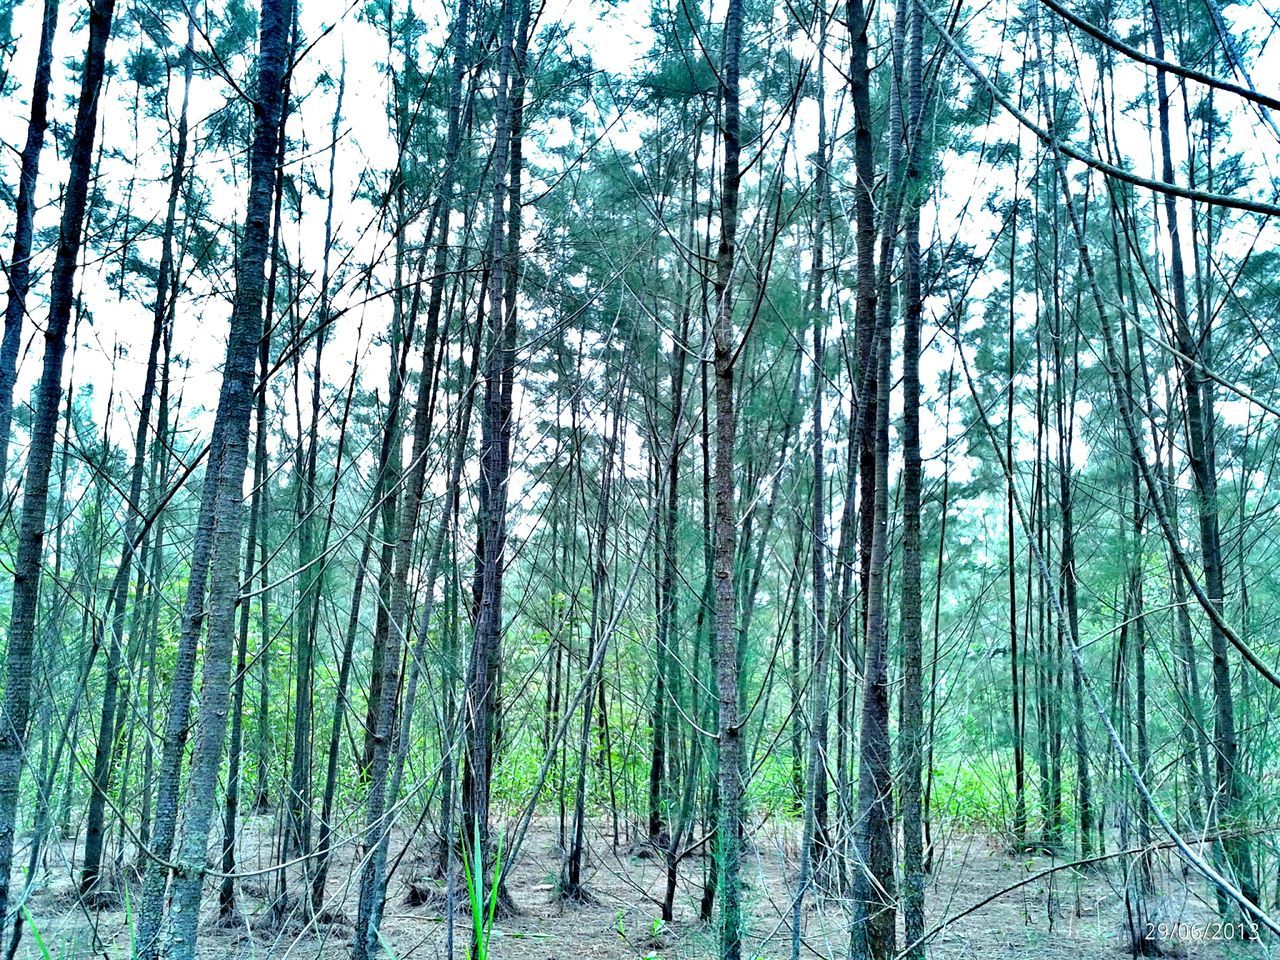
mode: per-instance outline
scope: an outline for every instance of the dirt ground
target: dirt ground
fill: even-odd
[[[929,956],[947,960],[1077,960],[1129,956],[1121,860],[1084,872],[1065,868],[1020,886],[967,915],[958,916],[990,896],[1059,864],[1047,855],[1013,855],[988,835],[958,834],[939,840],[937,865],[926,892],[929,927],[942,926],[930,939]],[[651,958],[714,958],[715,928],[696,919],[706,859],[689,858],[682,869],[673,924],[658,922],[664,879],[661,860],[640,856],[623,836],[615,853],[608,825],[596,824],[585,882],[592,899],[586,904],[562,904],[555,892],[560,858],[553,824],[537,821],[529,833],[508,889],[520,912],[498,920],[491,956],[496,960],[647,960]],[[306,923],[298,912],[274,917],[265,900],[272,881],[265,875],[252,876],[240,883],[240,913],[233,924],[220,923],[214,915],[215,893],[209,891],[200,942],[200,957],[220,960],[346,957],[358,878],[353,845],[346,845],[330,871],[328,922]],[[129,957],[127,904],[91,915],[74,895],[70,880],[71,842],[53,850],[46,881],[28,904],[47,954],[55,960]],[[756,828],[744,865],[749,957],[770,960],[790,956],[790,906],[796,867],[795,824],[768,822]],[[410,842],[391,886],[382,928],[389,957],[424,960],[446,957],[447,910],[443,884],[429,880],[425,839]],[[1259,945],[1203,936],[1215,932],[1215,906],[1202,884],[1185,879],[1180,863],[1164,853],[1156,859],[1152,920],[1173,928],[1159,943],[1165,955],[1192,958],[1264,957]],[[805,911],[803,956],[842,959],[848,947],[848,911],[836,898],[811,898]],[[240,869],[248,872],[272,862],[270,819],[254,818],[247,825]],[[454,956],[461,960],[470,934],[462,889],[457,908]],[[42,960],[41,944],[28,931],[17,956]],[[405,837],[395,837],[392,856],[405,846]],[[416,906],[409,889],[426,894]]]

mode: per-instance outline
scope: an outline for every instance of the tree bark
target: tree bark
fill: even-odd
[[[518,149],[523,80],[523,56],[530,15],[528,0],[503,0],[497,69],[496,138],[492,159],[491,216],[488,239],[487,315],[488,323],[482,414],[477,529],[476,616],[465,676],[463,710],[467,735],[462,787],[462,842],[469,850],[477,846],[484,852],[485,869],[490,870],[490,785],[494,756],[499,736],[500,645],[503,628],[503,570],[505,562],[507,487],[511,466],[511,393],[514,374],[516,249],[507,228],[519,229]]]
[[[1174,332],[1180,355],[1188,455],[1195,484],[1200,546],[1208,600],[1220,616],[1223,610],[1224,576],[1218,512],[1217,477],[1214,471],[1212,381],[1204,374],[1200,359],[1212,351],[1209,328],[1194,333],[1191,329],[1177,205],[1174,195],[1165,194],[1164,200],[1174,306]],[[1214,694],[1214,728],[1218,822],[1229,824],[1245,800],[1246,786],[1238,770],[1239,750],[1227,636],[1215,618],[1210,621],[1211,670]],[[1256,904],[1259,898],[1248,837],[1239,836],[1223,841],[1222,847],[1244,895]],[[1156,72],[1158,118],[1160,129],[1162,175],[1168,182],[1173,175],[1168,93],[1165,69]],[[1161,9],[1157,0],[1151,0],[1153,49],[1157,58],[1163,61],[1165,52]]]
[[[735,394],[735,362],[740,346],[734,332],[733,313],[740,180],[740,147],[739,65],[742,42],[742,0],[729,0],[725,18],[723,56],[720,71],[723,159],[720,204],[720,236],[715,265],[714,374],[715,416],[714,530],[714,587],[716,687],[718,702],[718,817],[716,826],[720,892],[720,960],[741,960],[744,929],[741,898],[742,829],[745,799],[743,721],[739,716],[740,676],[735,587],[736,518],[734,473],[736,428]]]
[[[801,716],[808,716],[807,750],[802,798],[804,806],[799,874],[791,912],[791,959],[798,960],[801,948],[804,899],[812,882],[815,846],[818,829],[818,799],[827,778],[826,733],[829,712],[828,701],[829,657],[827,627],[827,585],[826,474],[823,414],[823,401],[826,372],[824,366],[824,325],[825,235],[829,209],[828,151],[825,94],[825,85],[819,82],[817,93],[818,133],[814,189],[816,198],[812,232],[813,248],[810,275],[810,320],[812,327],[812,383],[811,434],[812,489],[811,493],[812,661],[807,714],[796,713],[792,720],[799,731]],[[826,47],[825,24],[819,36],[818,57],[822,60]],[[798,637],[800,603],[797,595],[794,621]]]
[[[903,905],[906,960],[923,960],[925,925],[924,902],[925,880],[922,821],[922,765],[926,751],[924,722],[921,593],[921,493],[923,472],[920,445],[920,358],[923,303],[921,278],[920,215],[922,121],[924,109],[923,68],[923,0],[909,0],[906,68],[909,140],[906,179],[907,202],[903,258],[904,277],[903,366],[903,472],[902,476],[903,558],[901,623],[903,657],[900,803],[903,841]]]
[[[135,531],[139,517],[153,398],[155,394],[159,351],[164,340],[172,301],[174,262],[173,247],[178,201],[185,175],[190,89],[193,73],[194,15],[188,15],[188,37],[183,56],[183,98],[175,140],[175,150],[165,219],[161,240],[161,252],[153,311],[153,327],[136,432],[123,536],[122,553],[109,600],[111,627],[99,731],[95,749],[90,801],[86,817],[84,858],[80,885],[82,895],[91,899],[96,890],[101,865],[106,799],[120,744],[116,703],[119,684],[119,660],[124,641],[126,596],[136,550]]]
[[[75,274],[82,240],[107,43],[111,32],[114,0],[98,0],[90,7],[88,48],[85,57],[51,289],[49,314],[45,326],[45,352],[28,457],[18,538],[5,665],[5,687],[0,735],[0,925],[8,914],[11,868],[20,782],[30,717],[36,615],[41,580],[50,473],[62,395],[62,373],[68,328],[75,296]]]
[[[284,82],[292,20],[292,0],[263,0],[247,207],[236,273],[236,286],[224,372],[195,537],[176,666],[173,679],[158,790],[153,851],[157,859],[149,862],[135,943],[139,960],[154,960],[160,950],[159,936],[169,861],[176,833],[179,775],[194,682],[196,649],[206,616],[205,595],[208,590],[208,636],[205,643],[202,692],[173,887],[173,941],[167,953],[177,960],[193,959],[200,904],[206,870],[208,837],[227,721],[242,531],[242,494],[254,389],[254,370],[262,328],[264,269],[268,252],[273,190],[285,96]]]
[[[219,884],[219,915],[224,919],[233,919],[235,904],[235,874],[242,759],[243,719],[249,633],[253,605],[250,597],[240,599],[238,607],[239,618],[227,780],[224,807],[221,868],[223,875]],[[260,541],[259,529],[266,503],[267,429],[264,408],[260,403],[255,430],[255,448],[253,466],[253,492],[250,506],[242,583],[252,584],[255,568],[255,549]],[[268,384],[269,369],[265,362],[259,362],[258,395],[265,396]],[[262,340],[269,344],[270,333],[264,333]],[[267,354],[259,352],[259,360],[264,361]]]
[[[48,107],[54,39],[56,34],[60,0],[45,0],[31,101],[31,109],[27,135],[20,159],[19,186],[14,208],[14,239],[12,255],[8,265],[8,288],[3,334],[0,344],[0,487],[7,476],[7,470],[14,390],[23,321],[29,289],[35,203],[40,158],[48,123]]]
[[[869,428],[862,431],[862,511],[865,613],[864,628],[864,691],[860,721],[858,789],[853,828],[854,843],[860,866],[854,869],[852,887],[854,918],[850,933],[850,955],[857,960],[886,960],[893,955],[896,941],[892,825],[892,778],[887,610],[889,409],[892,310],[888,302],[890,270],[901,195],[901,103],[890,94],[889,203],[881,230],[881,260],[877,279],[874,248],[877,231],[871,197],[874,180],[869,84],[869,14],[861,0],[848,0],[848,20],[853,34],[851,80],[855,112],[856,228],[858,301],[855,319],[863,343],[865,400],[859,418]],[[900,78],[900,63],[894,77]]]

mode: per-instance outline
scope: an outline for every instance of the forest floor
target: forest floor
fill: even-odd
[[[948,921],[930,940],[929,955],[940,960],[1077,960],[1129,956],[1125,900],[1118,859],[1082,872],[1068,867],[1036,877],[1063,862],[1041,854],[1011,854],[1000,840],[980,833],[955,833],[938,842],[939,859],[926,891],[929,927]],[[563,904],[556,895],[559,855],[553,823],[534,823],[510,879],[509,891],[520,912],[498,920],[491,955],[496,960],[637,960],[713,958],[716,952],[715,928],[696,919],[706,858],[688,858],[682,869],[673,924],[657,923],[665,880],[662,859],[642,856],[622,838],[615,854],[610,827],[596,823],[590,863],[583,878],[592,900],[579,904]],[[329,889],[336,922],[317,925],[291,915],[281,922],[266,908],[264,875],[240,884],[240,915],[232,925],[217,921],[214,891],[205,897],[209,917],[201,924],[200,957],[275,960],[346,956],[359,877],[350,845],[331,868]],[[48,880],[28,905],[48,956],[28,931],[17,956],[31,960],[77,960],[96,956],[116,960],[129,957],[128,915],[124,904],[91,915],[79,904],[67,872],[72,852],[70,841],[53,851]],[[746,910],[749,922],[748,956],[768,960],[790,956],[790,905],[795,873],[796,828],[792,823],[769,821],[756,829],[744,863]],[[1216,932],[1214,899],[1200,882],[1186,878],[1179,862],[1162,853],[1153,865],[1157,888],[1151,920],[1181,928],[1185,936],[1161,939],[1164,956],[1210,959],[1263,956],[1258,945],[1202,935]],[[381,930],[391,955],[402,960],[443,957],[446,927],[441,884],[426,879],[428,850],[413,842],[392,882]],[[804,916],[805,957],[840,958],[847,948],[847,910],[838,900],[811,897]],[[250,819],[239,868],[248,873],[271,862],[271,818]],[[455,957],[464,957],[468,922],[458,903]],[[973,912],[958,916],[991,896],[1029,879]],[[411,886],[429,893],[424,904],[412,905]]]

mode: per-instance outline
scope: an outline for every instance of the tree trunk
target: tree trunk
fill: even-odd
[[[1008,624],[1010,649],[1011,709],[1010,716],[1013,744],[1014,776],[1014,808],[1013,831],[1015,849],[1022,850],[1026,844],[1025,761],[1024,749],[1023,702],[1019,669],[1019,640],[1017,620],[1017,582],[1014,488],[1012,479],[1006,489]],[[1019,201],[1016,183],[1021,165],[1015,161],[1015,188],[1010,215],[1009,287],[1008,298],[1006,416],[1005,433],[1005,458],[1012,472],[1014,439],[1015,361],[1016,348],[1015,309],[1017,265],[1017,218]]]
[[[680,328],[670,361],[671,405],[670,436],[671,448],[667,459],[665,484],[658,484],[666,498],[663,519],[659,565],[657,640],[654,700],[652,712],[652,745],[649,781],[649,837],[656,841],[665,828],[662,810],[664,779],[669,767],[669,742],[675,735],[674,724],[669,725],[671,686],[668,679],[675,641],[678,616],[676,540],[679,516],[680,443],[677,438],[684,416],[684,384],[687,360],[685,350],[689,332],[690,310],[682,303]]]
[[[1217,478],[1214,471],[1212,382],[1201,367],[1201,358],[1211,353],[1210,329],[1191,330],[1177,204],[1173,194],[1164,195],[1174,307],[1174,330],[1180,355],[1188,455],[1195,484],[1200,546],[1208,599],[1220,616],[1223,608],[1224,578],[1217,498]],[[1215,713],[1214,720],[1218,822],[1230,830],[1237,811],[1245,802],[1246,785],[1238,770],[1239,747],[1235,721],[1234,697],[1226,634],[1217,622],[1211,619],[1210,636]],[[1223,841],[1222,848],[1245,897],[1256,903],[1259,899],[1248,838],[1241,836]],[[1160,128],[1162,175],[1166,183],[1173,180],[1167,79],[1165,70],[1156,70],[1157,108]],[[1153,50],[1162,61],[1165,54],[1161,8],[1157,0],[1151,0]]]
[[[744,929],[741,898],[742,832],[745,800],[743,722],[739,715],[739,635],[736,627],[735,566],[737,521],[735,505],[735,360],[740,346],[734,333],[733,314],[740,175],[739,61],[742,43],[742,1],[729,0],[725,18],[723,56],[720,71],[722,114],[720,129],[724,149],[720,203],[720,236],[715,269],[714,373],[715,397],[714,554],[715,669],[718,704],[718,776],[719,806],[717,824],[721,922],[720,960],[741,960]]]
[[[527,0],[503,0],[496,81],[495,127],[488,248],[487,306],[488,324],[482,414],[477,526],[476,615],[466,671],[464,705],[466,748],[462,787],[462,841],[467,849],[483,851],[486,872],[493,866],[490,851],[490,786],[494,755],[499,734],[500,645],[503,628],[503,574],[506,534],[507,485],[510,473],[511,393],[514,374],[516,249],[504,226],[519,229],[518,152],[523,59],[530,14]]]
[[[271,592],[269,588],[269,575],[271,551],[271,494],[269,485],[260,491],[261,503],[258,573],[259,581],[259,641],[258,660],[259,694],[256,754],[257,766],[254,807],[261,812],[268,808],[270,796],[271,728],[271,703],[270,692],[272,631],[270,625]],[[285,133],[289,111],[290,83],[288,73],[285,79],[285,90],[280,118],[274,179],[270,257],[265,296],[267,316],[271,317],[275,309],[280,263],[284,189],[284,162],[287,140]],[[265,369],[270,361],[270,338],[265,336],[260,339],[258,351],[258,364]],[[267,421],[266,392],[260,391],[257,398],[256,416],[263,423]],[[264,473],[270,474],[269,453],[263,453]]]
[[[205,618],[205,594],[207,585],[209,630],[204,649],[203,685],[173,886],[173,942],[167,954],[178,960],[193,959],[200,902],[206,872],[208,837],[226,727],[239,580],[238,563],[242,532],[242,494],[254,389],[254,371],[262,329],[264,271],[269,245],[269,233],[292,12],[291,0],[263,0],[253,141],[250,156],[249,194],[236,274],[236,287],[225,366],[195,537],[177,661],[173,679],[158,792],[153,850],[159,861],[149,861],[136,940],[139,960],[153,960],[158,954],[167,870],[176,832],[179,774],[194,681],[196,651]]]
[[[375,668],[379,679],[376,724],[372,729],[372,755],[368,756],[367,773],[370,784],[366,812],[364,844],[366,856],[362,870],[353,951],[354,960],[365,960],[378,952],[378,930],[386,889],[386,867],[388,836],[391,824],[385,821],[388,805],[397,802],[394,794],[388,795],[389,776],[400,684],[400,663],[409,633],[409,583],[419,514],[426,478],[426,452],[432,424],[433,394],[438,385],[432,371],[442,307],[450,223],[454,202],[453,187],[461,125],[461,77],[465,63],[469,3],[462,2],[454,26],[455,45],[445,170],[432,218],[436,234],[435,261],[428,302],[423,367],[413,424],[412,455],[397,524],[397,538],[394,545],[394,577],[390,587],[387,646]]]
[[[29,724],[33,676],[35,626],[42,567],[50,473],[62,395],[62,373],[67,334],[75,293],[75,275],[82,239],[107,43],[111,30],[114,0],[97,0],[90,8],[88,46],[85,58],[50,296],[49,314],[45,326],[45,351],[29,450],[18,536],[5,663],[5,687],[0,735],[0,926],[8,913],[10,879],[19,789]]]
[[[125,607],[136,547],[135,530],[139,517],[152,405],[156,387],[158,357],[166,332],[174,285],[173,246],[178,201],[185,174],[189,99],[193,70],[194,17],[188,16],[188,38],[183,55],[183,99],[175,140],[175,151],[166,214],[161,240],[161,252],[153,312],[153,329],[136,432],[121,556],[109,601],[111,624],[99,733],[95,748],[91,796],[86,818],[84,858],[81,879],[81,894],[93,900],[101,865],[106,798],[115,764],[119,735],[116,702],[119,683],[119,659],[124,641]]]
[[[1075,482],[1071,454],[1073,431],[1074,403],[1063,402],[1060,394],[1058,411],[1059,423],[1059,486],[1061,534],[1059,560],[1066,622],[1066,637],[1068,644],[1079,636],[1078,580],[1076,566],[1073,492]],[[1095,825],[1087,737],[1084,718],[1083,676],[1078,663],[1072,657],[1071,668],[1072,708],[1074,742],[1080,858],[1088,858],[1092,853],[1092,834]],[[1064,361],[1059,347],[1057,362],[1057,378],[1060,384],[1065,378]],[[1061,332],[1054,342],[1060,344]]]
[[[859,417],[869,429],[863,429],[862,509],[865,614],[864,627],[864,691],[860,721],[858,792],[854,824],[854,845],[861,865],[854,870],[852,889],[854,915],[849,954],[856,960],[885,960],[893,955],[896,941],[895,924],[892,824],[892,779],[888,661],[888,615],[886,602],[888,553],[888,488],[891,308],[888,302],[890,269],[901,193],[901,103],[890,95],[889,203],[881,230],[881,261],[877,280],[874,250],[876,227],[870,193],[874,182],[868,67],[869,22],[862,0],[848,0],[848,20],[853,34],[851,79],[855,116],[855,164],[858,180],[855,212],[857,217],[858,299],[855,320],[865,341],[863,380],[871,388]]]
[[[20,158],[19,187],[14,208],[14,245],[7,269],[9,281],[3,335],[0,345],[0,487],[6,479],[14,392],[23,321],[29,289],[35,202],[41,152],[48,125],[48,107],[54,39],[56,34],[60,0],[44,0],[40,42],[32,91],[30,116],[26,139]]]
[[[600,497],[594,541],[591,548],[591,601],[588,624],[588,637],[585,658],[590,670],[583,681],[588,688],[601,689],[603,657],[596,654],[601,640],[601,606],[607,582],[608,569],[605,560],[608,543],[614,467],[621,421],[621,409],[625,400],[626,384],[624,379],[618,390],[613,410],[613,424],[603,455],[601,468]],[[582,884],[581,873],[585,847],[586,789],[588,774],[588,756],[593,707],[593,696],[584,697],[582,722],[578,750],[572,836],[560,892],[568,900],[585,900],[589,896]]]
[[[903,653],[902,731],[900,804],[903,840],[903,910],[907,960],[923,960],[925,927],[924,900],[925,880],[922,820],[922,764],[926,749],[923,710],[923,677],[921,595],[921,507],[922,465],[920,445],[920,358],[923,303],[921,284],[920,211],[922,121],[924,109],[923,70],[923,0],[909,0],[907,72],[909,149],[906,171],[907,205],[903,257],[904,282],[903,377],[903,472],[902,476],[903,558],[901,624]],[[900,2],[897,15],[904,13]]]
[[[247,663],[248,641],[252,611],[252,598],[246,597],[239,602],[239,619],[227,778],[223,820],[223,833],[221,867],[223,875],[219,885],[219,916],[225,920],[233,919],[235,903],[235,874],[241,773],[241,753],[243,734],[243,716]],[[259,417],[256,422],[253,483],[245,551],[243,584],[252,584],[255,568],[255,549],[260,541],[259,529],[266,500],[267,428],[263,405],[259,404]],[[268,385],[269,370],[266,362],[259,362],[258,396],[265,396]],[[263,342],[269,345],[270,333],[264,331]],[[259,352],[259,361],[264,361],[266,353]]]
[[[812,232],[813,248],[810,276],[810,322],[812,326],[813,371],[811,425],[812,490],[811,494],[812,654],[812,672],[809,684],[809,708],[806,715],[797,710],[792,722],[798,732],[802,715],[808,718],[807,752],[802,796],[804,806],[799,874],[791,912],[791,959],[798,960],[801,948],[804,900],[812,881],[815,844],[818,830],[817,801],[827,778],[826,731],[828,724],[828,692],[829,660],[827,626],[827,587],[826,474],[823,415],[825,334],[824,329],[825,232],[829,215],[828,152],[824,85],[820,82],[817,89],[818,133],[814,190],[816,198]],[[818,52],[819,60],[826,54],[825,24],[820,34]],[[800,603],[797,594],[794,618],[798,646]],[[797,668],[797,702],[799,706],[799,672]]]

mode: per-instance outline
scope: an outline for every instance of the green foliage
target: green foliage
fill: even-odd
[[[25,922],[30,930],[42,960],[54,960],[45,941],[39,925],[31,914],[27,906],[23,904],[20,911]]]
[[[493,935],[502,866],[502,844],[500,838],[495,851],[492,867],[492,879],[486,892],[486,878],[485,853],[478,824],[469,846],[464,843],[464,872],[468,892],[472,930],[472,944],[467,947],[467,960],[488,960],[491,940]]]

